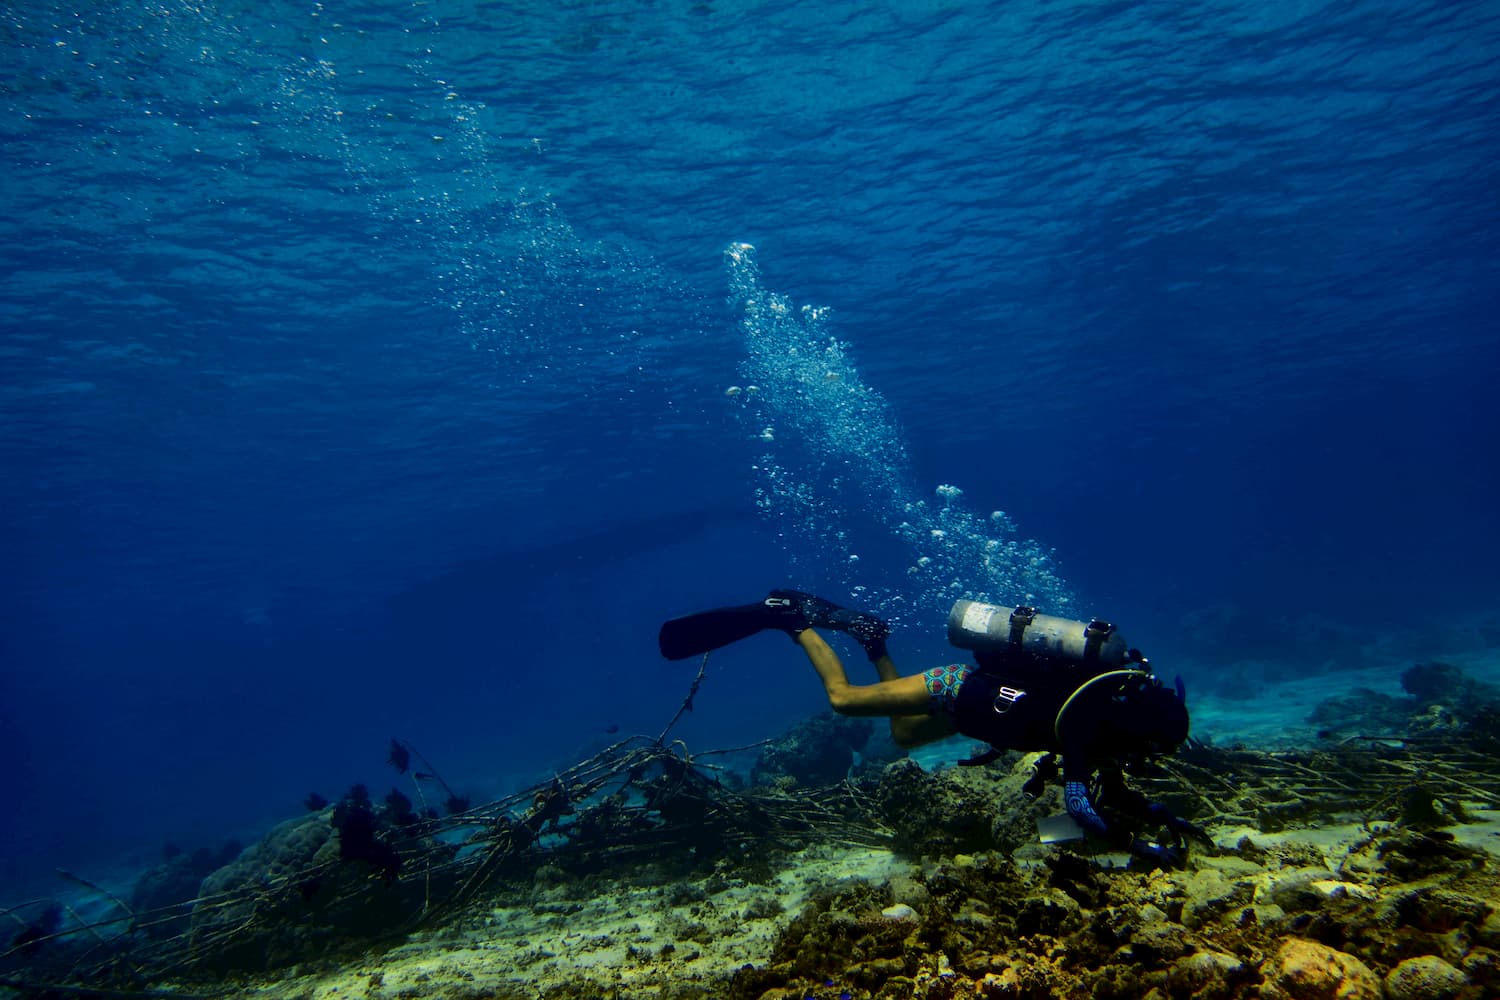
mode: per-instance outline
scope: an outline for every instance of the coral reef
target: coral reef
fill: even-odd
[[[232,861],[240,854],[241,845],[230,841],[218,849],[200,848],[190,852],[184,852],[172,845],[165,846],[163,862],[145,872],[137,879],[129,898],[130,909],[135,912],[149,911],[157,914],[159,918],[140,923],[139,931],[147,936],[159,938],[170,937],[187,929],[192,905],[202,894],[202,883],[207,876]]]
[[[921,869],[926,901],[911,917],[890,917],[891,888],[859,884],[830,890],[809,902],[779,936],[769,962],[736,973],[728,995],[739,1000],[776,1000],[847,993],[858,998],[1058,997],[1267,998],[1305,1000],[1309,998],[1484,997],[1500,990],[1499,880],[1481,851],[1461,850],[1419,834],[1395,832],[1357,842],[1332,868],[1302,848],[1275,848],[1199,859],[1191,872],[1103,871],[1072,855],[1058,854],[1039,867],[1019,867],[999,854],[947,860]],[[1389,871],[1386,860],[1397,854],[1425,859],[1408,880]]]
[[[1329,698],[1317,705],[1307,720],[1320,727],[1319,737],[1327,739],[1349,736],[1398,738],[1424,734],[1439,735],[1456,731],[1474,735],[1495,733],[1493,727],[1482,723],[1500,713],[1500,689],[1468,676],[1460,667],[1445,662],[1427,662],[1415,664],[1403,672],[1400,679],[1405,696],[1398,697],[1359,686],[1347,694]]]
[[[872,720],[826,713],[798,724],[763,747],[751,770],[751,783],[758,784],[825,785],[841,781],[848,776],[855,763],[856,756],[869,742],[875,728]]]
[[[269,969],[353,950],[410,928],[433,892],[451,892],[455,886],[440,864],[456,850],[422,835],[399,810],[389,809],[381,816],[346,799],[330,813],[313,814],[279,824],[264,839],[203,880],[200,903],[191,914],[188,961],[200,972]],[[399,856],[398,849],[416,857],[421,871],[406,879],[396,879],[390,867]],[[360,818],[336,825],[340,809]]]
[[[1222,1000],[1319,997],[1471,1000],[1500,994],[1499,782],[1483,691],[1440,667],[1412,674],[1411,702],[1464,690],[1470,699],[1450,730],[1395,739],[1356,739],[1296,752],[1190,746],[1156,772],[1131,779],[1148,795],[1211,829],[1216,847],[1191,852],[1179,870],[1117,869],[1082,845],[1039,845],[1036,821],[1062,808],[1055,787],[1029,798],[1034,758],[1011,754],[994,766],[926,771],[907,759],[850,777],[854,732],[819,719],[774,742],[750,786],[721,783],[718,766],[660,739],[631,738],[508,798],[443,818],[394,792],[377,802],[358,785],[336,805],[285,823],[188,890],[194,859],[177,856],[143,879],[132,904],[112,900],[121,915],[89,924],[75,913],[26,904],[8,949],[0,949],[0,985],[36,995],[131,991],[256,996],[268,1000],[358,996],[471,998],[726,997],[750,1000],[925,1000],[1075,997]]]
[[[1005,758],[1013,767],[997,764],[984,768],[955,768],[930,773],[908,759],[887,766],[871,794],[881,814],[894,832],[893,847],[915,857],[938,857],[989,850],[1010,851],[1036,839],[1036,820],[1062,808],[1057,795],[1035,802],[1021,791],[1037,754],[1026,758],[1012,753]]]

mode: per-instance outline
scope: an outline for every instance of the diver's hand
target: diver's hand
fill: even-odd
[[[1148,867],[1174,868],[1181,864],[1185,853],[1169,846],[1156,844],[1137,838],[1130,843],[1128,850],[1132,856],[1147,863]]]
[[[1096,810],[1090,800],[1086,783],[1079,781],[1064,781],[1064,800],[1066,811],[1086,832],[1095,836],[1104,837],[1109,836],[1109,827]]]
[[[1150,819],[1164,826],[1180,841],[1185,838],[1191,838],[1210,848],[1216,846],[1213,840],[1203,828],[1180,818],[1159,803],[1151,803],[1148,809]]]

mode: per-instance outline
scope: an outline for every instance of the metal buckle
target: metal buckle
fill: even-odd
[[[1000,686],[996,693],[992,707],[996,714],[1006,714],[1027,692],[1007,686]]]

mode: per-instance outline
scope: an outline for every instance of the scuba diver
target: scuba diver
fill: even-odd
[[[903,677],[886,650],[890,627],[881,619],[797,590],[774,590],[760,603],[715,609],[670,620],[662,626],[658,643],[664,656],[675,660],[703,654],[764,630],[782,630],[802,649],[822,682],[833,710],[843,715],[888,717],[894,742],[909,749],[959,733],[989,744],[989,750],[962,764],[987,764],[1006,750],[1045,752],[1024,790],[1034,798],[1057,773],[1059,754],[1066,815],[1047,841],[1093,836],[1150,864],[1173,865],[1183,859],[1185,835],[1213,844],[1204,831],[1126,786],[1124,770],[1176,750],[1188,738],[1189,720],[1180,679],[1172,690],[1151,673],[1147,659],[1105,621],[1079,622],[1039,614],[1031,607],[1005,607],[961,599],[953,607],[947,624],[950,642],[975,654],[975,666],[954,663]],[[878,683],[851,684],[844,665],[817,629],[840,631],[857,641],[878,672]],[[1137,835],[1138,829],[1153,824],[1170,832],[1173,844],[1158,843]]]

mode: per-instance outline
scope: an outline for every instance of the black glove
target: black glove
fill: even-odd
[[[1143,866],[1149,868],[1155,867],[1170,868],[1178,866],[1182,861],[1184,853],[1173,847],[1156,844],[1137,838],[1130,843],[1128,850],[1133,857],[1147,863]]]
[[[1186,838],[1191,838],[1210,848],[1216,847],[1213,840],[1203,828],[1180,818],[1159,803],[1151,803],[1146,812],[1151,820],[1160,824],[1170,831],[1178,840],[1179,845]]]

